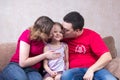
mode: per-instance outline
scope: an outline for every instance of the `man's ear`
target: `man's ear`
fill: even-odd
[[[74,30],[77,32],[78,32],[82,31],[79,29]]]
[[[82,34],[83,30],[78,29],[74,30],[76,31],[76,33],[78,36]]]

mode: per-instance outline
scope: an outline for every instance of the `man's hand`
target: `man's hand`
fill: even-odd
[[[93,80],[94,72],[94,71],[90,69],[89,68],[83,77],[84,80]]]

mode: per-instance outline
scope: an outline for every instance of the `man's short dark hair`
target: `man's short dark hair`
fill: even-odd
[[[82,15],[79,15],[81,14],[75,11],[73,11],[69,13],[62,19],[66,22],[69,23],[73,24],[72,25],[74,30],[77,29],[78,29],[82,30],[84,25],[84,17],[83,19]]]

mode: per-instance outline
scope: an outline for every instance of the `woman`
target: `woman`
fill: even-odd
[[[10,63],[5,67],[3,71],[3,75],[5,80],[42,80],[42,78],[39,72],[38,71],[38,70],[41,66],[41,61],[44,59],[55,59],[61,56],[58,54],[53,54],[56,52],[52,51],[48,51],[43,54],[43,50],[45,43],[48,39],[51,36],[49,35],[54,23],[49,17],[45,16],[40,16],[42,17],[39,17],[36,21],[33,26],[28,29],[25,30],[21,35],[18,40],[18,42],[15,54],[13,56],[11,59]]]

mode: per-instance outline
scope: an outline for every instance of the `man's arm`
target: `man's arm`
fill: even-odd
[[[88,69],[86,73],[83,78],[86,79],[92,80],[94,75],[94,72],[101,69],[107,65],[112,59],[112,57],[110,53],[111,52],[107,52],[102,55],[101,56],[96,62],[95,64],[94,64],[90,67]]]
[[[101,56],[97,61],[96,63],[92,65],[89,69],[92,69],[94,72],[101,69],[107,65],[112,59],[112,57],[110,53],[111,52],[107,52],[102,55]]]

